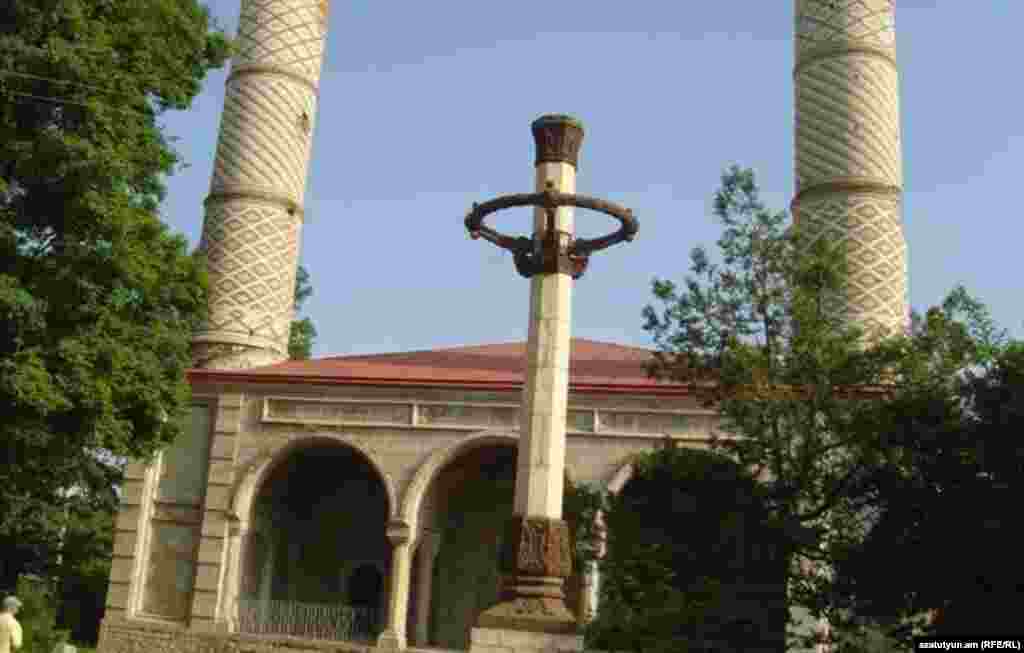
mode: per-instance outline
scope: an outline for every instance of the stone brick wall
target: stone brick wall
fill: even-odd
[[[473,628],[470,653],[536,653],[577,652],[583,650],[583,637],[579,635],[536,633],[493,629],[481,628]]]
[[[340,652],[361,653],[372,651],[372,647],[352,643],[319,641],[288,637],[269,637],[202,631],[187,628],[182,625],[115,618],[102,621],[98,653],[312,653]]]

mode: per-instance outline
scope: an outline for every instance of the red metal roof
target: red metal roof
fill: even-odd
[[[242,370],[190,370],[192,381],[232,382],[384,385],[451,386],[496,389],[513,389],[521,386],[524,376],[526,343],[514,343],[468,346],[422,351],[329,357],[302,361],[287,361],[274,365]],[[572,338],[570,355],[570,385],[577,391],[639,392],[652,391],[668,391],[675,395],[682,390],[679,385],[655,381],[647,375],[644,365],[653,356],[650,349]]]

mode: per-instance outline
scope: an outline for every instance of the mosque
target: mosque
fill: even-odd
[[[209,261],[209,319],[193,342],[191,421],[185,435],[150,464],[129,464],[117,523],[110,583],[100,642],[102,653],[212,651],[420,649],[534,651],[514,644],[488,649],[470,639],[479,613],[497,600],[502,581],[497,564],[503,521],[511,514],[524,378],[525,343],[508,343],[414,352],[286,360],[312,136],[329,0],[242,0],[237,52],[231,67],[201,245]],[[820,236],[848,243],[847,318],[869,327],[898,328],[907,320],[906,251],[901,215],[902,180],[893,0],[795,0],[796,187],[793,205],[794,218]],[[620,491],[629,483],[631,455],[650,450],[668,436],[696,449],[705,448],[720,419],[679,385],[655,381],[644,372],[649,350],[575,338],[571,343],[565,447],[566,480]],[[566,603],[580,620],[596,609],[596,570],[575,570],[565,583]]]

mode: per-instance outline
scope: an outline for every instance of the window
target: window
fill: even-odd
[[[191,409],[184,428],[177,440],[162,454],[161,476],[158,488],[158,502],[197,506],[202,504],[209,459],[210,431],[210,408],[205,405],[195,405]]]
[[[594,432],[595,428],[595,420],[594,411],[590,410],[571,410],[567,412],[567,430],[571,431],[586,432]]]
[[[210,406],[197,404],[190,408],[180,437],[161,454],[160,476],[156,499],[159,505],[151,525],[149,552],[145,576],[142,611],[148,614],[175,619],[186,619],[190,611],[201,522],[202,506],[209,462],[211,427]]]
[[[147,613],[177,619],[184,619],[188,616],[195,574],[195,562],[199,536],[199,526],[155,521],[152,526],[150,551],[142,610]]]
[[[602,411],[599,417],[601,430],[612,433],[677,434],[686,433],[690,428],[689,416],[681,414],[667,413],[617,412],[606,412]]]

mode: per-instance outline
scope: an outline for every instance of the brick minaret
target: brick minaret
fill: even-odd
[[[813,238],[824,237],[847,245],[848,277],[844,309],[846,318],[870,331],[880,329],[888,333],[904,328],[908,318],[906,245],[903,233],[901,203],[902,177],[899,100],[894,27],[894,0],[796,0],[795,79],[796,111],[795,149],[796,157],[796,194],[792,205],[795,223]]]
[[[199,368],[241,368],[274,363],[286,359],[290,324],[292,319],[304,196],[317,102],[317,92],[326,32],[328,0],[243,0],[238,31],[238,48],[229,76],[210,193],[205,202],[206,211],[201,246],[207,255],[209,272],[209,319],[193,341],[193,362]]]

